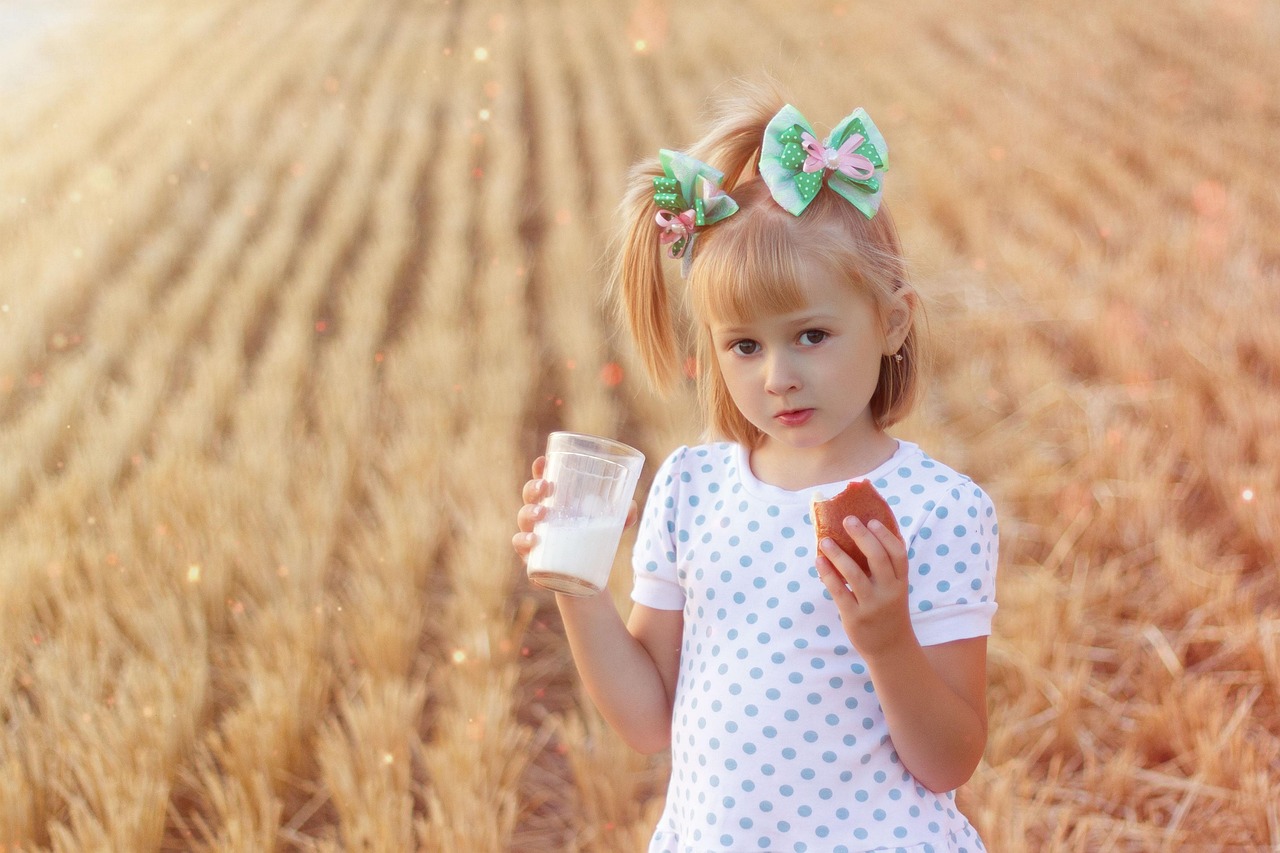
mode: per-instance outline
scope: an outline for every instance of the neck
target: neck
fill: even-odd
[[[838,447],[830,444],[811,448],[798,448],[785,445],[766,437],[762,443],[750,452],[750,463],[754,476],[761,481],[791,491],[798,491],[824,484],[863,477],[891,458],[897,448],[897,440],[878,429],[874,434],[850,447]]]

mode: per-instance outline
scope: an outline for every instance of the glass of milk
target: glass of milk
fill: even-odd
[[[580,596],[593,595],[605,587],[619,543],[630,504],[644,460],[642,452],[610,438],[567,432],[552,432],[548,439],[544,477],[549,485],[549,494],[542,500],[547,513],[533,528],[537,540],[527,560],[528,577],[536,584],[561,593]]]

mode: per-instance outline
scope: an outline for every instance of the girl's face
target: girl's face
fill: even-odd
[[[877,386],[882,356],[896,351],[906,333],[910,312],[893,312],[906,317],[900,329],[883,321],[871,298],[844,284],[834,273],[814,263],[802,284],[803,304],[792,312],[763,315],[742,323],[711,321],[709,328],[719,367],[730,396],[744,417],[765,435],[761,447],[776,445],[770,451],[819,449],[827,459],[848,456],[880,434],[868,405]]]

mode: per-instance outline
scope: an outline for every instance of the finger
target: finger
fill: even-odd
[[[521,532],[528,533],[532,531],[536,523],[546,517],[547,510],[545,506],[534,504],[525,504],[518,512],[517,517],[518,527]]]
[[[818,575],[844,619],[858,603],[855,593],[848,586],[843,575],[821,551],[817,556],[815,562]]]
[[[546,456],[539,456],[532,462],[532,475],[534,479],[538,479],[542,478],[545,472],[546,462]]]
[[[540,477],[526,482],[522,490],[522,496],[524,504],[534,504],[538,503],[549,494],[548,482]]]
[[[537,541],[536,535],[531,532],[520,532],[512,536],[512,544],[513,548],[522,561],[527,562],[529,554]]]
[[[849,592],[844,576],[828,557],[820,551],[817,556],[815,562],[818,576],[829,589],[842,589]]]
[[[638,520],[639,512],[636,501],[632,500],[629,506],[628,511],[624,525],[624,529],[630,527]]]
[[[899,575],[881,537],[853,515],[844,520],[845,528],[863,553],[867,561],[869,575],[872,580],[891,580]],[[872,523],[887,535],[893,537],[878,521],[873,520]]]
[[[895,577],[900,579],[907,577],[908,565],[907,547],[901,537],[877,520],[873,520],[868,526],[869,531],[876,536],[889,559]]]
[[[819,544],[820,556],[824,557],[834,569],[838,579],[836,581],[839,585],[846,586],[856,598],[861,598],[860,589],[865,591],[870,582],[866,574],[852,557],[847,553],[833,540],[828,537],[822,539]]]

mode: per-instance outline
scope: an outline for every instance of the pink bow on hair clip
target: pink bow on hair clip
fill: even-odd
[[[670,246],[669,253],[672,258],[680,258],[688,246],[687,238],[693,234],[697,226],[697,212],[693,209],[688,209],[678,214],[665,210],[660,210],[656,215],[655,219],[660,231],[659,239],[661,245]]]
[[[854,180],[867,180],[875,175],[875,166],[871,161],[856,150],[867,138],[859,133],[852,133],[839,148],[828,147],[819,142],[816,137],[806,131],[801,134],[804,150],[808,155],[802,167],[804,172],[810,173],[828,170],[836,171]]]
[[[841,120],[827,137],[819,144],[810,123],[790,104],[783,106],[766,127],[760,150],[759,172],[775,201],[792,215],[800,216],[824,185],[844,198],[869,219],[875,216],[882,199],[882,174],[888,167],[888,153],[884,138],[864,110],[859,108]]]
[[[724,174],[706,164],[683,153],[662,149],[658,155],[665,174],[653,179],[653,201],[659,209],[655,217],[659,232],[660,245],[667,246],[667,253],[672,258],[682,259],[681,276],[688,276],[693,254],[693,245],[700,230],[733,215],[738,209],[738,204],[720,188]]]

